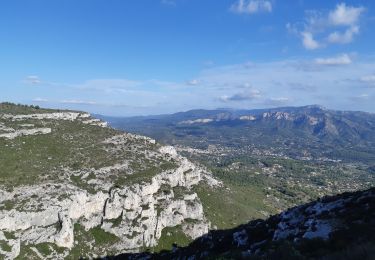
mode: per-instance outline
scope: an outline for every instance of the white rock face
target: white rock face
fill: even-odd
[[[195,124],[206,124],[214,121],[213,119],[207,118],[201,118],[203,119],[188,120],[179,122],[179,124],[190,124],[188,125]]]
[[[129,140],[140,140],[145,142],[146,143],[155,144],[156,142],[154,139],[144,136],[137,135],[129,133],[122,133],[124,134],[117,135],[110,138],[104,141],[103,143],[116,145],[120,145],[125,142],[126,142]]]
[[[256,117],[251,115],[247,115],[245,116],[240,116],[240,118],[238,119],[245,121],[252,121],[256,120]]]
[[[47,134],[51,133],[51,128],[37,128],[33,129],[27,129],[15,130],[14,132],[8,133],[0,134],[0,138],[13,139],[20,136],[33,135],[43,134]]]
[[[208,225],[204,223],[185,223],[182,225],[182,229],[184,233],[193,239],[195,239],[207,233],[208,233],[209,229]]]
[[[82,121],[82,123],[92,125],[96,125],[102,127],[107,127],[108,125],[108,123],[106,122],[104,122],[99,119],[90,119]]]
[[[58,215],[59,217],[59,221],[61,225],[61,229],[57,235],[56,234],[55,241],[56,245],[60,247],[65,247],[70,248],[73,246],[74,242],[73,225],[72,221],[66,213],[62,212],[61,211]]]
[[[19,115],[3,114],[1,117],[5,119],[9,119],[13,121],[19,121],[29,119],[46,120],[44,119],[61,120],[66,120],[73,121],[80,117],[82,118],[86,118],[90,116],[90,115],[86,113],[70,112],[56,112],[54,113],[45,113],[33,114]]]
[[[58,112],[54,113],[50,113],[30,114],[20,115],[4,114],[0,115],[0,119],[4,119],[13,121],[34,120],[60,120],[73,121],[78,120],[85,124],[103,127],[107,127],[107,122],[104,122],[98,119],[94,119],[90,118],[90,114],[86,113],[70,112]],[[13,139],[22,136],[32,135],[47,134],[51,133],[52,129],[50,128],[32,128],[35,124],[20,124],[21,129],[15,129],[7,126],[0,122],[0,131],[7,133],[0,133],[0,138]]]
[[[58,222],[58,216],[56,212],[57,207],[43,211],[37,212],[28,212],[18,211],[14,209],[7,211],[0,211],[0,230],[11,231],[21,230],[25,230],[30,228],[34,226],[48,226]]]
[[[176,149],[172,146],[164,146],[160,148],[159,151],[163,154],[172,156],[173,158],[177,157],[177,153]]]
[[[0,131],[8,132],[12,132],[15,130],[12,128],[8,127],[1,123],[0,124]]]
[[[174,147],[160,147],[159,152],[167,158],[172,158],[178,163],[178,167],[172,170],[168,170],[154,176],[149,182],[137,183],[133,185],[113,188],[106,192],[99,192],[91,194],[71,184],[59,184],[59,190],[54,189],[57,184],[50,183],[43,186],[28,187],[20,187],[11,192],[0,190],[0,203],[15,196],[20,199],[33,197],[38,195],[38,201],[29,203],[36,205],[42,203],[43,207],[33,211],[33,206],[27,204],[22,207],[29,210],[12,209],[8,211],[0,211],[0,230],[14,233],[18,238],[14,241],[7,240],[7,243],[13,243],[14,252],[13,256],[18,255],[19,243],[54,243],[58,246],[70,249],[74,246],[74,223],[79,223],[88,231],[92,228],[99,226],[105,231],[113,234],[120,238],[120,242],[112,246],[122,252],[128,250],[136,250],[144,246],[151,247],[157,244],[165,227],[182,226],[182,231],[191,238],[195,238],[208,232],[210,224],[205,218],[202,205],[196,193],[189,191],[192,186],[198,184],[202,179],[207,178],[204,170],[198,167],[183,157],[179,156]],[[123,165],[115,165],[111,167],[94,171],[97,174],[106,174],[117,169],[125,169]],[[186,193],[179,197],[175,196],[173,191],[175,187],[186,189]],[[121,137],[115,137],[114,141]],[[61,194],[65,194],[62,200]],[[149,138],[144,141],[150,142]]]
[[[179,155],[173,146],[159,146],[152,138],[126,133],[111,136],[100,143],[107,154],[116,156],[120,153],[129,152],[132,160],[125,158],[117,159],[113,165],[96,168],[89,168],[74,170],[64,166],[56,170],[60,175],[53,181],[43,180],[37,185],[16,186],[10,192],[8,187],[0,187],[0,242],[7,245],[7,252],[0,248],[0,258],[13,259],[19,255],[21,246],[29,246],[38,256],[40,253],[35,245],[42,243],[53,243],[59,247],[65,248],[64,256],[54,252],[54,258],[63,258],[77,243],[75,225],[79,223],[80,231],[91,233],[93,228],[99,228],[118,237],[118,242],[110,245],[108,249],[120,253],[157,245],[164,228],[168,227],[181,226],[183,232],[191,238],[195,238],[207,232],[211,224],[205,218],[201,201],[191,188],[203,180],[212,185],[218,184],[205,170]],[[91,118],[89,114],[72,112],[19,115],[0,114],[1,119],[13,120],[12,126],[18,124],[14,129],[6,126],[7,122],[0,124],[0,137],[12,139],[25,135],[48,134],[55,130],[53,123],[51,128],[33,128],[37,125],[45,125],[46,121],[33,124],[22,120],[77,120],[79,124],[84,124],[105,127],[103,122]],[[141,180],[130,182],[133,175],[139,173],[130,166],[135,161],[142,171],[152,167],[160,167],[160,172],[150,176],[139,176]],[[163,165],[168,163],[173,166],[168,170],[161,170]],[[125,178],[120,185],[115,182],[117,177]],[[78,181],[87,186],[79,186]],[[87,242],[93,246],[95,241]]]

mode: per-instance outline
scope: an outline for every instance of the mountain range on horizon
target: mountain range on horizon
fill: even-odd
[[[293,154],[301,156],[306,147],[310,146],[310,153],[314,156],[320,155],[324,146],[326,156],[338,159],[347,159],[346,153],[356,153],[365,160],[373,160],[375,143],[375,114],[361,111],[344,111],[332,110],[316,105],[311,105],[300,107],[285,107],[265,109],[241,110],[224,109],[214,110],[193,110],[167,115],[122,118],[99,116],[110,123],[113,127],[150,136],[162,142],[173,144],[184,144],[184,139],[198,147],[203,144],[227,143],[227,145],[245,145],[250,144],[256,147],[264,147],[268,145],[275,148],[281,147],[284,151],[289,150],[289,155]],[[224,141],[222,136],[228,137]],[[201,142],[200,137],[206,141]]]

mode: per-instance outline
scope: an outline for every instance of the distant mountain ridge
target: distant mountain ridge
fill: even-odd
[[[222,136],[228,136],[227,145],[236,145],[251,144],[257,147],[268,146],[289,150],[287,154],[295,154],[297,150],[312,146],[316,150],[324,147],[329,156],[347,160],[353,155],[345,155],[354,151],[366,160],[370,158],[375,159],[375,114],[357,111],[342,111],[330,110],[317,105],[300,107],[288,107],[248,110],[230,110],[226,109],[210,110],[194,110],[167,115],[125,118],[116,118],[104,117],[113,127],[150,136],[162,142],[173,144],[186,144],[187,139],[194,146],[198,138],[207,137],[206,143],[217,144],[223,144]]]

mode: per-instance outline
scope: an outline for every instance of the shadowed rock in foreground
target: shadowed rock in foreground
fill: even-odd
[[[197,239],[188,246],[183,248],[175,248],[171,251],[154,254],[145,253],[141,254],[126,254],[115,256],[108,259],[200,259],[205,258],[214,259],[219,257],[235,259],[303,259],[374,259],[375,253],[375,187],[368,190],[350,193],[344,193],[336,196],[326,197],[314,202],[292,208],[278,215],[273,216],[266,220],[256,220],[229,230],[223,230],[211,231],[207,234]]]

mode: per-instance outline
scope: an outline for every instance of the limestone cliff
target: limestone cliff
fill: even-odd
[[[100,255],[137,251],[141,248],[147,248],[156,246],[164,228],[179,226],[185,234],[193,239],[207,233],[211,225],[205,217],[200,199],[190,188],[204,180],[209,181],[209,185],[219,185],[205,169],[194,164],[178,154],[173,147],[160,145],[150,138],[116,131],[109,129],[110,133],[96,143],[100,146],[100,152],[104,152],[110,162],[100,163],[101,167],[75,167],[79,161],[57,164],[51,170],[52,174],[47,174],[33,183],[18,185],[0,185],[0,256],[8,259],[12,259],[23,253],[23,248],[35,253],[35,257],[46,256],[39,245],[44,245],[50,252],[49,257],[58,258],[68,257],[70,253],[80,247],[80,243],[86,243],[95,248],[97,240],[85,241],[76,233],[78,227],[88,234],[95,231],[115,239],[101,251],[81,252],[83,257],[96,257]],[[105,123],[91,118],[89,114],[69,112],[54,112],[50,113],[16,115],[6,114],[0,115],[0,119],[4,132],[0,137],[0,141],[7,145],[16,145],[16,141],[30,142],[31,138],[47,138],[65,126],[64,121],[78,124],[82,128],[88,126],[90,131],[107,131]],[[76,138],[76,133],[62,132],[59,136],[72,139]],[[40,131],[32,127],[39,124],[49,131]],[[76,154],[80,153],[82,149],[90,149],[90,143],[85,147],[77,147]],[[47,163],[57,155],[46,155]],[[22,124],[29,123],[29,129],[23,130]],[[69,156],[76,156],[71,152]],[[29,172],[23,172],[26,176]]]

